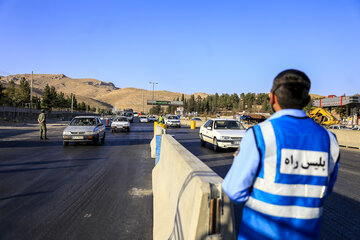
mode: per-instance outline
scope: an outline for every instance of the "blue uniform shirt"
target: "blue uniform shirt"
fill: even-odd
[[[249,197],[249,189],[253,184],[257,176],[256,176],[260,162],[260,156],[253,131],[247,131],[241,142],[240,146],[240,150],[239,154],[235,157],[232,165],[229,171],[223,181],[222,184],[223,191],[227,194],[232,201],[239,203],[246,202]],[[274,114],[266,121],[280,117],[286,115],[297,117],[306,117],[306,113],[304,111],[295,109],[286,109],[278,111]],[[338,161],[335,168],[333,176],[330,179],[327,192],[328,194],[331,192],[336,180],[337,169],[339,165],[339,161]]]

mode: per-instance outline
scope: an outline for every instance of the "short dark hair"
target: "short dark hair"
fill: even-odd
[[[308,103],[310,99],[309,92],[311,84],[310,80],[305,73],[298,70],[292,69],[287,70],[283,71],[276,76],[273,82],[273,86],[271,91],[277,98],[279,104],[282,109],[301,109],[305,107]]]

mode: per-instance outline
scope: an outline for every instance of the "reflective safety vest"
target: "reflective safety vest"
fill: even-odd
[[[263,122],[253,128],[258,149],[261,157],[261,161],[253,187],[250,191],[250,195],[244,207],[238,239],[317,239],[319,236],[321,219],[324,200],[327,194],[327,187],[339,155],[339,148],[335,136],[308,117],[300,118],[287,115]]]

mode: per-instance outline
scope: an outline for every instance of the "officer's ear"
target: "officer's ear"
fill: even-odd
[[[269,96],[270,98],[270,105],[273,105],[275,102],[275,96],[273,92],[270,92]]]

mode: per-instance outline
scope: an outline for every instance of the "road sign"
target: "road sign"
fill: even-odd
[[[147,100],[147,105],[168,105],[181,106],[183,105],[183,101],[171,101],[161,100],[157,100],[151,101],[153,100]]]

